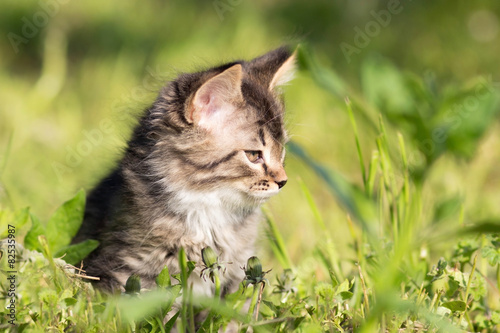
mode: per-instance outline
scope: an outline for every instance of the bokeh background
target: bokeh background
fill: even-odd
[[[436,95],[464,87],[474,88],[477,82],[488,82],[497,92],[500,87],[500,1],[396,1],[360,0],[268,1],[264,0],[148,1],[3,0],[0,6],[0,206],[15,209],[28,206],[44,221],[64,201],[72,197],[79,188],[91,189],[113,166],[119,158],[137,115],[152,102],[163,83],[181,72],[188,72],[236,59],[250,59],[281,45],[300,43],[309,49],[317,61],[341,80],[344,94],[334,94],[319,87],[308,71],[300,71],[295,79],[285,90],[288,126],[293,141],[300,144],[316,160],[357,184],[362,183],[353,132],[343,97],[354,95],[367,100],[381,77],[376,75],[377,68],[392,68],[393,72],[409,74],[426,83]],[[459,196],[465,204],[467,217],[478,219],[500,215],[500,140],[498,115],[486,119],[488,127],[466,159],[444,154],[435,160],[427,176],[426,195],[431,199]],[[289,182],[282,192],[268,203],[294,261],[307,256],[322,237],[322,231],[315,225],[313,213],[306,203],[300,181],[308,187],[339,249],[348,255],[349,236],[345,210],[336,202],[322,182],[296,157],[289,155],[287,162]],[[366,114],[355,108],[362,151],[368,156],[375,147],[374,139],[377,133]],[[380,82],[395,109],[408,103],[397,79]],[[408,123],[394,117],[387,124],[389,133],[404,132]],[[468,122],[484,115],[471,111],[463,121]],[[264,244],[263,256],[271,257]],[[382,107],[373,113],[384,113]]]

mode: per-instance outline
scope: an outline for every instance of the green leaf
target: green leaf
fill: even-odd
[[[165,266],[155,280],[158,287],[161,288],[165,288],[171,285],[171,281],[168,267],[166,266]]]
[[[30,230],[26,235],[24,239],[24,245],[27,249],[41,251],[41,247],[38,240],[38,236],[45,234],[45,229],[37,217],[32,214],[30,214],[30,218],[32,222],[32,226]]]
[[[29,219],[29,208],[27,207],[17,211],[13,211],[6,209],[0,210],[0,239],[8,236],[9,225],[15,227],[15,231],[16,237],[20,229],[26,224]]]
[[[273,302],[269,301],[263,299],[262,301],[275,315],[279,315],[280,310]]]
[[[188,271],[187,272],[187,276],[189,277],[196,267],[196,262],[192,261],[188,261],[187,264]]]
[[[331,284],[323,282],[319,282],[314,288],[314,290],[315,294],[326,300],[330,301],[334,297],[335,293],[334,289]]]
[[[361,71],[361,78],[364,95],[372,105],[376,105],[379,110],[383,110],[387,113],[389,117],[396,117],[413,112],[413,104],[412,94],[407,84],[405,84],[405,78],[397,68],[388,61],[379,57],[371,57],[364,62]]]
[[[435,208],[434,213],[433,222],[436,223],[451,217],[459,212],[461,205],[463,200],[460,197],[457,196],[444,200],[438,203]]]
[[[164,327],[167,332],[170,332],[174,326],[176,321],[180,314],[180,311],[179,311],[173,316],[172,316],[165,325],[165,327]]]
[[[343,291],[339,293],[341,294],[340,295],[343,301],[348,300],[352,298],[354,294],[352,292],[348,291]]]
[[[65,298],[64,301],[66,306],[71,306],[76,304],[77,303],[77,299],[76,299],[72,297],[68,297],[70,298]]]
[[[21,211],[16,212],[14,219],[14,223],[16,227],[17,228],[21,228],[28,222],[29,218],[29,207],[26,207],[26,208],[19,210]]]
[[[349,291],[350,289],[350,284],[348,279],[345,279],[341,284],[337,286],[336,291],[338,293],[344,292],[345,291]]]
[[[462,301],[450,301],[442,304],[442,306],[447,308],[454,312],[457,311],[465,311],[466,309],[466,303]]]
[[[97,313],[102,313],[106,310],[106,306],[102,304],[96,303],[98,304],[92,304],[92,308],[94,313],[99,314]]]
[[[99,243],[97,240],[88,239],[84,241],[77,244],[67,246],[63,248],[56,252],[55,257],[60,257],[65,256],[61,259],[72,265],[76,265],[98,247]]]
[[[454,95],[446,114],[447,118],[439,126],[446,130],[447,137],[446,144],[447,149],[457,156],[468,158],[472,157],[477,147],[479,140],[490,126],[499,111],[498,104],[498,96],[495,90],[487,81],[483,79],[475,82],[475,86],[467,90],[460,91],[455,97]]]
[[[445,276],[445,271],[447,267],[448,264],[446,260],[443,259],[445,258],[440,258],[438,262],[437,266],[433,266],[433,267],[429,273],[426,275],[430,276],[434,277],[433,278],[431,282],[433,282]]]
[[[170,311],[171,308],[174,303],[176,298],[178,297],[182,289],[182,288],[180,284],[175,284],[177,285],[172,285],[166,288],[165,291],[167,292],[168,296],[168,298],[164,308],[167,312]]]
[[[219,329],[222,324],[221,316],[219,315],[213,314],[209,314],[202,324],[196,332],[196,333],[215,332],[219,332]]]
[[[67,201],[61,206],[56,211],[52,216],[47,224],[46,233],[48,243],[53,252],[56,252],[69,244],[78,231],[83,220],[83,217],[85,205],[85,191],[80,190],[75,197]]]
[[[483,248],[482,253],[483,258],[486,258],[491,266],[495,266],[500,263],[500,249],[494,248],[490,246],[487,246]]]

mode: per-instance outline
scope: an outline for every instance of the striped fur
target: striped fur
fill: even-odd
[[[88,197],[84,222],[73,242],[78,242],[88,238],[100,240],[100,246],[84,261],[87,274],[100,277],[99,287],[111,292],[122,290],[126,280],[133,273],[139,274],[144,288],[153,288],[155,278],[166,264],[173,275],[179,272],[177,258],[179,249],[183,246],[189,259],[201,266],[201,249],[209,245],[222,255],[222,261],[233,261],[222,280],[224,291],[228,292],[236,288],[244,275],[240,268],[253,253],[260,213],[259,206],[278,191],[287,180],[283,167],[284,145],[287,139],[283,123],[284,106],[274,86],[290,78],[294,56],[285,48],[280,48],[254,60],[234,62],[193,74],[183,74],[163,88],[154,104],[147,110],[136,128],[123,158],[115,170],[94,189]],[[193,274],[194,291],[201,294],[212,294],[212,284],[201,280]]]

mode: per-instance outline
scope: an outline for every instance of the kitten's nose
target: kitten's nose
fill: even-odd
[[[280,181],[278,181],[276,182],[280,190],[287,182],[287,179],[284,180]]]
[[[281,189],[286,183],[288,178],[284,169],[283,166],[281,166],[278,168],[273,172],[271,172],[271,175],[275,183],[278,185],[279,189]]]

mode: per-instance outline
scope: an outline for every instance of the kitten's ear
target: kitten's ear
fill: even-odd
[[[292,79],[296,70],[296,52],[292,53],[288,47],[281,47],[251,61],[251,70],[255,78],[270,89],[268,90],[273,90],[278,86],[284,85]]]
[[[296,71],[296,50],[291,56],[286,59],[274,74],[272,78],[268,89],[272,90],[278,86],[284,85],[293,79]]]
[[[191,102],[186,115],[187,120],[202,127],[206,127],[212,123],[219,121],[226,111],[224,107],[229,102],[241,95],[242,67],[240,64],[236,64],[205,82],[196,92]]]

